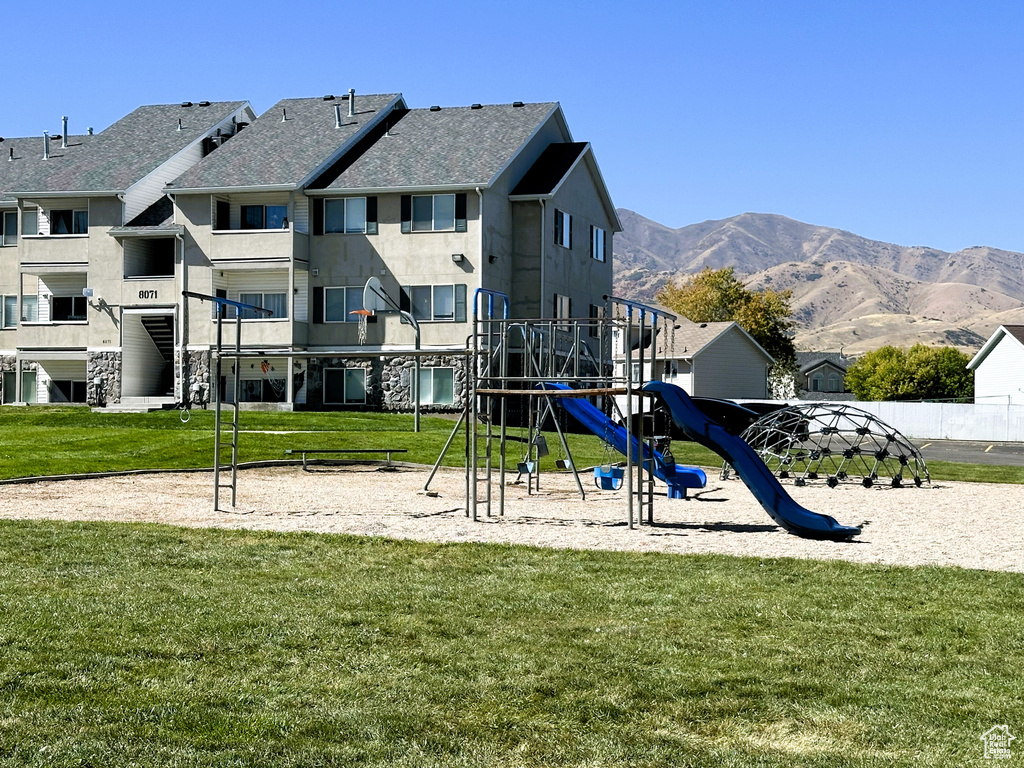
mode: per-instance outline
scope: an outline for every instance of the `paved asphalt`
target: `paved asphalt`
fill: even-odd
[[[941,440],[914,440],[913,443],[921,452],[926,461],[946,461],[1005,466],[1024,466],[1024,443],[996,443]]]

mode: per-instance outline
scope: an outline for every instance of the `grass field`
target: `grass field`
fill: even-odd
[[[55,766],[959,766],[982,763],[980,734],[997,723],[1024,731],[1024,593],[1021,575],[929,568],[897,568],[803,561],[562,551],[488,545],[436,545],[334,536],[175,529],[151,525],[0,522],[0,766]]]
[[[141,414],[98,414],[84,408],[34,406],[30,408],[5,406],[0,411],[0,479],[31,476],[142,469],[212,467],[214,413],[196,410],[187,424],[181,423],[177,410]],[[250,430],[240,436],[240,457],[244,461],[285,459],[284,449],[292,447],[337,448],[406,447],[403,460],[432,465],[455,424],[449,419],[424,416],[420,434],[412,433],[413,417],[408,414],[349,412],[243,412],[241,419],[242,430]],[[1024,468],[935,462],[928,464],[933,479],[984,482],[1024,483]],[[570,446],[578,467],[622,459],[621,455],[605,453],[598,438],[591,435],[570,435]],[[678,463],[712,467],[721,466],[721,458],[695,443],[676,441],[672,449]],[[524,430],[512,429],[506,456],[511,463],[522,459]],[[447,456],[446,465],[462,465],[464,441],[460,436]],[[541,465],[550,470],[559,456],[557,436],[553,433],[546,436],[552,453]],[[289,431],[309,432],[298,434],[265,434]]]

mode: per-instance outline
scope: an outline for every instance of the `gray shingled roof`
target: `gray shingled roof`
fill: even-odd
[[[335,152],[378,115],[380,111],[401,98],[400,94],[357,95],[354,117],[348,117],[348,98],[328,100],[322,98],[286,99],[277,103],[231,140],[168,185],[168,189],[219,189],[274,186],[295,188],[331,158]],[[341,128],[336,127],[335,104],[342,105]]]
[[[796,352],[796,363],[798,368],[801,372],[805,372],[813,368],[818,367],[821,363],[827,362],[845,371],[849,366],[853,359],[844,356],[838,352]]]
[[[243,101],[213,102],[209,106],[153,105],[139,108],[93,137],[75,137],[63,151],[60,147],[60,137],[51,140],[51,155],[50,160],[42,161],[42,138],[29,140],[36,145],[26,147],[27,164],[32,166],[9,184],[3,183],[4,192],[40,193],[124,191],[247,103]],[[182,121],[182,130],[177,130],[179,117]]]
[[[674,359],[689,359],[713,341],[735,323],[727,322],[695,323],[684,318],[679,318],[672,329],[662,330],[659,334],[658,356]]]
[[[44,185],[51,175],[80,159],[87,145],[97,140],[98,136],[69,136],[69,147],[62,149],[60,145],[60,136],[55,140],[51,137],[51,156],[49,160],[43,160],[43,136],[7,139],[0,143],[0,203],[14,203],[15,199],[11,191],[17,189],[35,188]],[[10,160],[12,148],[14,152],[14,159]]]
[[[486,186],[550,114],[558,107],[556,102],[525,104],[517,108],[509,104],[486,105],[479,108],[465,107],[411,110],[390,127],[389,135],[379,139],[338,176],[326,183],[323,188],[333,190],[442,187],[447,186]]]

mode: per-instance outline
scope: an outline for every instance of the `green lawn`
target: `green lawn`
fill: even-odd
[[[0,407],[0,479],[33,476],[141,469],[210,467],[213,462],[213,412],[196,410],[187,424],[181,423],[177,410],[143,414],[107,414],[74,407],[4,407]],[[240,436],[240,456],[243,461],[285,459],[286,447],[349,448],[403,447],[408,451],[403,460],[432,465],[455,424],[452,420],[424,415],[420,434],[412,433],[413,417],[409,414],[350,412],[242,412],[241,429],[250,431]],[[928,465],[934,480],[1024,483],[1024,468],[934,462]],[[589,435],[570,435],[570,446],[578,467],[622,459],[620,455],[603,451],[599,438]],[[690,442],[678,441],[672,445],[677,463],[720,468],[722,459],[709,450]],[[511,428],[506,457],[512,464],[522,459],[524,430]],[[458,437],[445,462],[453,467],[464,463],[464,437]],[[546,435],[551,452],[541,468],[552,469],[560,454],[555,433]],[[258,431],[311,431],[311,434],[264,434]]]
[[[981,733],[997,723],[1024,730],[1024,584],[1020,575],[933,568],[897,568],[807,561],[562,551],[491,545],[435,545],[337,536],[178,529],[151,525],[0,522],[0,765],[7,766],[462,766],[960,766],[981,763]]]

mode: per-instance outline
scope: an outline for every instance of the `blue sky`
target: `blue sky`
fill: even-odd
[[[602,2],[346,2],[146,3],[100,1],[92,3],[18,3],[4,15],[5,100],[0,135],[21,136],[59,130],[61,114],[69,115],[72,132],[100,129],[143,103],[247,99],[261,112],[282,97],[401,91],[411,106],[554,100],[561,102],[576,139],[592,142],[615,203],[673,227],[753,211],[775,213],[903,245],[928,245],[948,250],[983,244],[1024,252],[1024,123],[1022,109],[1024,6],[1013,2],[867,1]]]

